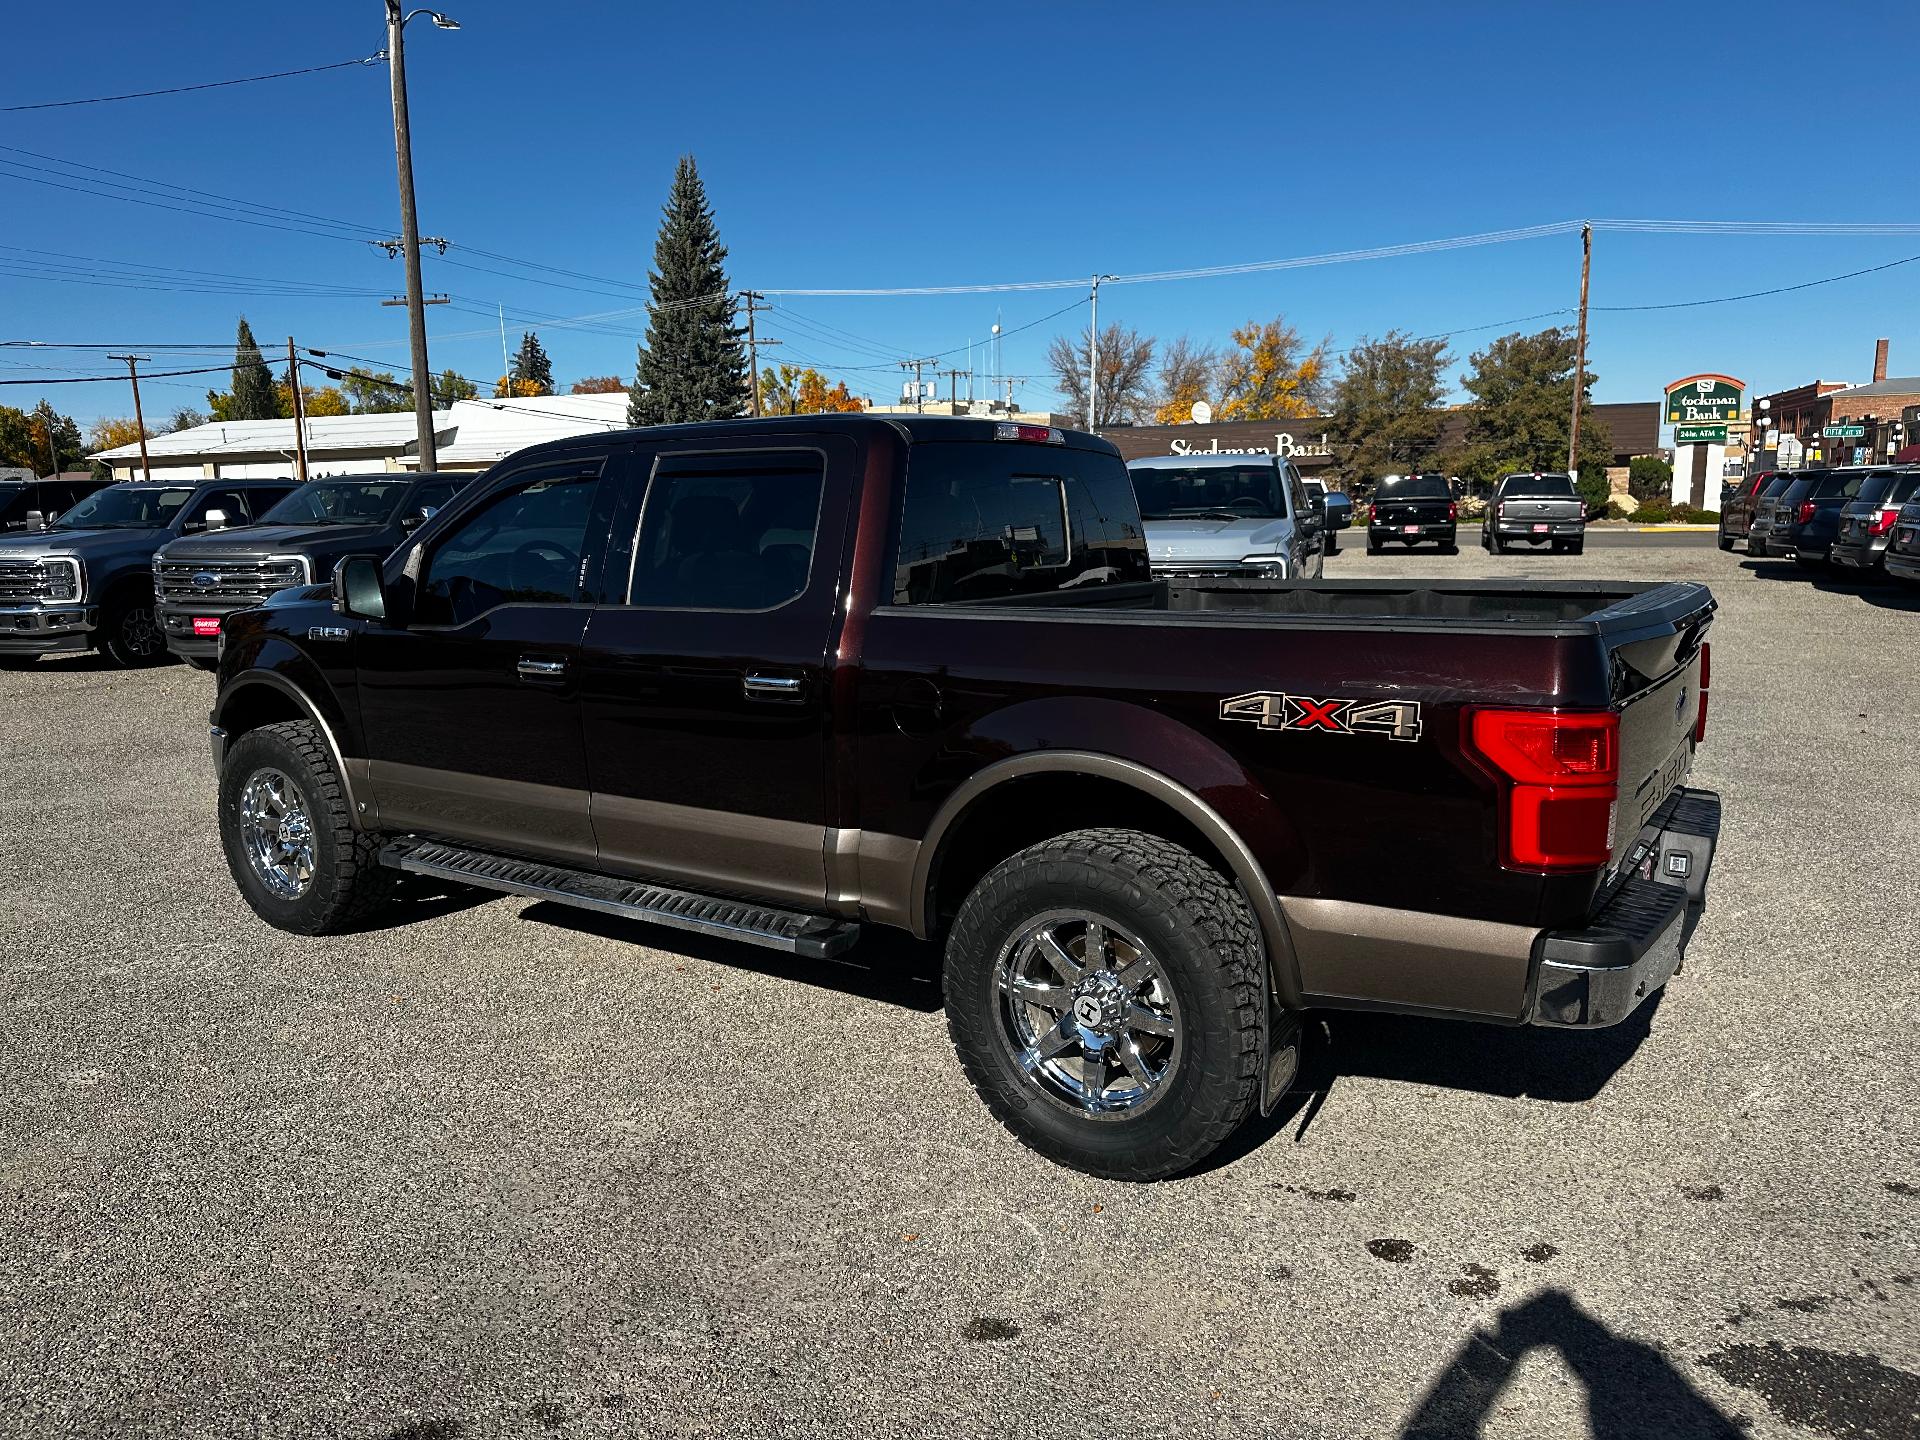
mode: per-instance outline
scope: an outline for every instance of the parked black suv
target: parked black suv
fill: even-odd
[[[0,663],[27,663],[39,655],[95,649],[122,666],[149,664],[165,658],[165,648],[153,617],[152,563],[155,552],[176,536],[248,523],[296,488],[292,479],[127,482],[109,486],[78,502],[46,531],[0,536]]]
[[[1368,554],[1378,554],[1386,540],[1398,541],[1410,547],[1423,541],[1437,541],[1447,554],[1456,550],[1457,506],[1446,476],[1436,472],[1387,477],[1378,484],[1371,501],[1367,537]]]
[[[1809,566],[1825,563],[1838,532],[1840,511],[1856,496],[1870,471],[1862,467],[1803,470],[1775,503],[1773,527],[1768,540],[1769,550],[1775,553],[1791,549],[1797,562]]]
[[[0,532],[18,532],[34,530],[50,524],[73,505],[108,484],[105,480],[48,477],[44,479],[0,479]],[[30,518],[39,517],[40,526],[31,525]]]
[[[1920,467],[1881,468],[1871,471],[1856,495],[1840,512],[1839,529],[1828,555],[1834,565],[1872,572],[1884,572],[1889,539],[1903,506],[1920,492]]]
[[[329,579],[335,562],[348,554],[386,554],[474,478],[473,474],[389,474],[331,478],[311,482],[287,496],[244,532],[197,534],[169,543],[154,559],[155,615],[168,649],[200,668],[213,669],[217,659],[222,619],[232,612],[257,606],[277,590]]]

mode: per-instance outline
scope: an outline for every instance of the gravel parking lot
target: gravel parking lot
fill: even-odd
[[[1298,1094],[1203,1174],[1143,1188],[1100,1182],[1049,1166],[999,1131],[967,1088],[947,1042],[932,952],[874,935],[838,964],[811,965],[510,899],[423,903],[394,929],[313,942],[270,931],[242,907],[217,849],[204,733],[209,677],[178,667],[122,675],[82,657],[0,675],[0,998],[0,1432],[13,1435],[469,1437],[698,1435],[1907,1436],[1920,1432],[1920,1189],[1914,857],[1920,854],[1920,594],[1810,581],[1796,566],[1691,546],[1617,544],[1576,557],[1394,554],[1370,559],[1352,531],[1329,575],[1704,578],[1719,597],[1710,726],[1694,781],[1723,793],[1726,821],[1706,918],[1669,993],[1621,1029],[1582,1036],[1333,1014],[1317,1025]]]

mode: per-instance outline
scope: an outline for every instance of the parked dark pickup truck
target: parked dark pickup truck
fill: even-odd
[[[1584,548],[1585,502],[1579,497],[1572,476],[1567,473],[1514,473],[1501,478],[1488,502],[1482,530],[1482,546],[1498,555],[1513,543],[1548,544],[1555,553],[1582,553]]]
[[[214,527],[245,525],[294,489],[292,480],[191,481],[114,484],[79,500],[46,531],[0,536],[0,665],[29,665],[43,655],[95,650],[117,665],[132,667],[163,661],[166,651],[153,616],[152,560],[156,551],[174,537]]]
[[[1425,541],[1437,541],[1445,553],[1456,552],[1457,505],[1447,478],[1435,472],[1385,477],[1376,488],[1370,504],[1367,538],[1367,554],[1379,554],[1386,542],[1396,541],[1409,547]]]
[[[346,554],[387,554],[474,476],[385,474],[315,480],[287,496],[247,529],[190,535],[169,543],[154,556],[155,617],[168,649],[202,668],[213,669],[225,615],[261,604],[274,591],[330,578],[334,564]]]
[[[1153,580],[1132,487],[1116,449],[1092,436],[988,420],[840,415],[730,422],[579,437],[531,448],[494,467],[385,559],[347,558],[333,580],[228,618],[212,732],[222,844],[242,895],[273,926],[316,935],[362,924],[399,870],[821,957],[843,950],[869,923],[944,939],[946,1013],[965,1071],[990,1108],[1025,1143],[1101,1176],[1143,1179],[1190,1168],[1291,1083],[1300,1012],[1325,1005],[1575,1028],[1617,1023],[1672,976],[1705,893],[1718,800],[1684,785],[1704,725],[1711,596],[1702,585],[1277,583],[1255,579]],[[748,1063],[764,1035],[717,1034]],[[870,1082],[896,1104],[894,1072]]]

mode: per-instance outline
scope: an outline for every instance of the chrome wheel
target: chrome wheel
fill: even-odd
[[[1080,911],[1054,911],[1041,916],[1020,930],[998,958],[995,971],[1003,1036],[1022,1074],[1052,1103],[1092,1119],[1130,1118],[1156,1102],[1185,1057],[1180,1008],[1163,967],[1139,939],[1103,917]]]
[[[314,838],[310,821],[298,790],[284,773],[275,769],[260,769],[249,778],[239,799],[239,820],[244,849],[253,871],[272,894],[281,899],[297,899],[311,886],[314,872]]]

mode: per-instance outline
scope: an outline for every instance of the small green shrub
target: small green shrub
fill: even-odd
[[[1645,501],[1669,496],[1671,492],[1672,468],[1668,462],[1656,456],[1634,457],[1630,462],[1629,475],[1629,492],[1635,500]]]
[[[1633,514],[1633,518],[1636,522],[1646,524],[1660,524],[1669,522],[1672,518],[1672,507],[1669,501],[1660,497],[1642,499]]]
[[[1605,513],[1605,519],[1617,521],[1626,520],[1632,517],[1633,512],[1629,511],[1623,503],[1616,499],[1608,502]]]

